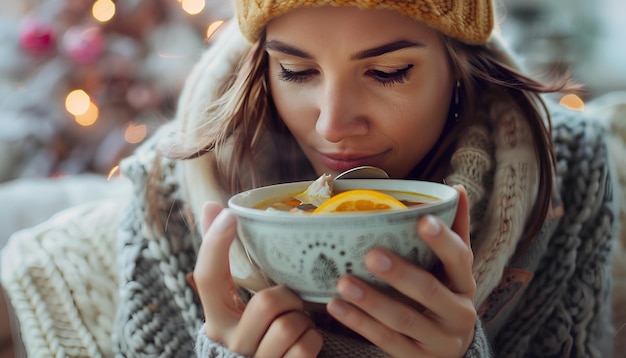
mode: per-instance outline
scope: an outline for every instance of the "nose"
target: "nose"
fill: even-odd
[[[326,85],[322,87],[323,95],[319,96],[320,100],[319,107],[319,115],[316,124],[316,130],[322,137],[331,142],[336,143],[348,137],[367,134],[369,127],[367,117],[363,110],[366,104],[357,85],[345,80],[337,79],[326,81]]]

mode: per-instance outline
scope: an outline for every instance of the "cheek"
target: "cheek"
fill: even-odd
[[[313,121],[309,118],[317,118],[314,102],[315,96],[312,88],[299,83],[286,82],[279,79],[279,69],[274,68],[274,66],[270,66],[268,75],[269,75],[268,83],[270,88],[270,92],[275,106],[278,113],[281,118],[290,129],[295,125],[301,126],[306,123],[309,124]]]
[[[394,113],[401,124],[396,127],[396,131],[400,132],[400,126],[407,130],[412,129],[414,133],[422,133],[425,135],[431,135],[440,132],[447,120],[451,97],[451,93],[448,87],[440,84],[422,85],[407,89],[406,94],[395,96],[398,101],[394,109],[389,108],[387,113]]]
[[[417,111],[422,112],[418,114],[422,120],[427,121],[432,130],[438,133],[444,126],[447,119],[453,92],[453,79],[449,72],[442,68],[438,72],[434,70],[430,77],[426,78],[425,85],[420,86],[419,90],[416,90],[420,94],[416,96],[418,105]]]
[[[396,121],[388,121],[386,125],[386,129],[387,136],[397,143],[400,147],[401,151],[407,151],[411,152],[415,151],[422,152],[433,145],[440,135],[445,124],[446,118],[438,108],[432,108],[412,106],[410,108],[404,107],[399,111],[395,113]]]
[[[307,94],[300,90],[293,88],[296,86],[290,86],[276,79],[269,81],[271,94],[278,114],[286,125],[295,136],[300,132],[309,126],[311,114],[310,106],[307,101]]]
[[[401,152],[417,161],[434,145],[439,138],[447,121],[452,93],[450,85],[435,81],[426,81],[408,90],[403,96],[396,95],[396,99],[403,98],[392,108],[387,108],[388,119],[395,118],[397,120],[387,121],[388,136],[395,138]]]

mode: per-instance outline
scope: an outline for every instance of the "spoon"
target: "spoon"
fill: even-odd
[[[346,179],[389,179],[389,175],[382,169],[377,167],[371,166],[359,166],[345,171],[337,175],[333,180]]]

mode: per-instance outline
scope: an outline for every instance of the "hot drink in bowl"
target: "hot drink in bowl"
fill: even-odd
[[[440,217],[446,224],[451,225],[456,212],[458,193],[454,188],[444,184],[421,181],[385,179],[348,179],[333,181],[322,178],[315,181],[280,184],[251,190],[233,196],[229,201],[229,206],[238,218],[238,235],[251,260],[271,283],[285,284],[307,301],[314,302],[327,302],[336,295],[335,286],[340,277],[347,274],[354,275],[384,291],[390,289],[365,268],[364,255],[373,247],[383,247],[419,266],[430,269],[437,259],[418,235],[416,222],[423,216],[429,214]]]

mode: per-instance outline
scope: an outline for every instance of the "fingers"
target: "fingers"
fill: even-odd
[[[444,280],[446,285],[455,293],[473,296],[476,290],[476,284],[472,272],[472,268],[474,256],[471,247],[469,235],[469,225],[470,221],[467,194],[462,186],[456,186],[459,191],[459,202],[456,216],[451,229],[447,228],[443,222],[438,218],[429,215],[421,219],[418,224],[418,231],[423,239],[441,261],[445,275]]]
[[[229,258],[229,249],[236,232],[236,220],[233,214],[216,203],[208,203],[204,205],[201,226],[203,231],[203,237],[193,275],[203,307],[207,323],[207,335],[213,339],[223,340],[222,335],[226,328],[236,324],[241,311],[241,307],[236,300],[236,290],[230,273]]]
[[[398,332],[403,336],[408,336],[418,341],[427,337],[432,341],[432,333],[436,332],[436,325],[427,317],[421,314],[417,310],[390,297],[370,287],[363,282],[352,276],[345,276],[338,282],[337,289],[340,295],[347,301],[360,308],[362,312],[356,310],[344,301],[338,300],[332,300],[327,306],[329,312],[343,323],[374,340],[376,345],[385,344],[393,345],[404,344],[395,337],[389,337],[394,332]],[[393,331],[381,330],[382,327],[393,327]],[[367,312],[367,316],[361,313]]]
[[[419,221],[418,228],[420,235],[440,260],[444,271],[441,278],[400,258],[387,250],[376,248],[369,251],[365,257],[365,264],[370,271],[406,297],[401,299],[383,293],[352,276],[341,277],[337,285],[337,290],[344,300],[334,299],[327,306],[328,312],[340,322],[361,335],[393,356],[458,356],[465,352],[471,341],[476,320],[476,312],[473,302],[476,286],[472,273],[473,255],[470,242],[469,227],[470,221],[467,194],[462,186],[458,186],[459,198],[456,217],[450,228],[435,216],[426,216]],[[418,309],[419,304],[425,307],[426,311]]]
[[[224,343],[231,351],[250,356],[307,356],[314,357],[321,349],[321,335],[317,332],[311,319],[304,313],[303,302],[297,295],[284,286],[276,286],[262,290],[255,294],[245,306],[239,298],[230,272],[229,257],[230,246],[236,234],[236,218],[229,210],[216,203],[210,202],[204,205],[201,221],[203,237],[193,275],[204,310],[207,336],[216,341]]]
[[[413,270],[424,272],[424,277],[417,279],[409,290],[415,297],[408,298],[419,300],[429,309],[425,313],[421,313],[413,307],[378,291],[352,276],[343,277],[338,283],[337,288],[339,293],[346,301],[334,299],[327,306],[328,312],[340,322],[393,356],[457,356],[465,351],[472,337],[475,320],[475,311],[468,298],[458,298],[434,277],[422,270]],[[389,276],[402,276],[403,269],[398,263],[404,260],[396,258],[391,266],[398,266],[397,272],[389,271]],[[429,279],[433,288],[425,288],[422,282]],[[411,276],[404,276],[403,280],[410,280]],[[389,282],[397,283],[395,277]],[[431,313],[431,308],[440,313]]]
[[[434,317],[440,321],[475,320],[474,307],[470,296],[460,295],[452,291],[430,272],[417,267],[412,264],[385,250],[379,249],[372,249],[366,256],[365,261],[366,265],[373,273],[412,301],[417,302],[427,310],[429,318]],[[410,312],[419,313],[414,307],[393,308],[399,311],[395,314],[387,314],[381,305],[386,304],[398,306],[398,302],[392,303],[391,299],[376,291],[368,294],[373,302],[366,307],[362,307],[370,314],[375,316],[379,321],[397,328],[399,321],[403,322],[400,329],[405,333],[416,332],[416,328],[407,327],[404,321],[412,318]],[[350,290],[346,290],[340,284],[352,281],[358,285],[360,281],[352,279],[339,282],[337,287],[343,297]],[[428,333],[435,327],[420,323],[420,333],[425,328]],[[361,291],[365,292],[366,286],[361,282]],[[354,297],[347,296],[354,303]]]
[[[323,338],[321,334],[317,330],[313,329],[308,329],[289,349],[283,356],[285,358],[296,358],[317,357],[322,348],[323,344]]]
[[[469,202],[466,190],[463,185],[455,185],[454,187],[459,193],[459,197],[455,219],[451,227],[454,232],[456,232],[467,245],[469,247],[471,246],[470,241],[469,226],[470,228],[470,219]]]
[[[204,236],[211,224],[219,214],[223,208],[219,203],[215,202],[207,202],[203,207],[203,211],[201,219],[201,234]]]
[[[256,293],[247,304],[242,316],[235,335],[231,338],[229,348],[244,355],[251,355],[255,353],[259,356],[264,357],[256,350],[263,348],[267,352],[273,352],[280,348],[284,353],[305,330],[313,327],[313,323],[304,313],[302,300],[294,293],[284,286],[274,286]]]
[[[318,353],[321,348],[322,339],[321,335],[315,328],[315,326],[309,317],[302,311],[289,311],[273,321],[262,340],[255,354],[257,357],[283,357],[289,355],[296,357],[313,357]]]
[[[397,357],[447,356],[453,356],[448,351],[451,347],[452,336],[447,334],[432,320],[408,306],[401,303],[375,290],[360,282],[363,295],[358,299],[350,299],[346,302],[339,299],[333,299],[327,306],[328,312],[340,322],[392,356]],[[356,278],[347,276],[341,279],[338,284],[339,293],[346,291],[342,285],[356,284],[359,282]]]
[[[202,242],[199,249],[197,261],[194,273],[194,279],[199,287],[224,287],[224,283],[232,280],[230,275],[229,258],[228,252],[236,232],[236,220],[233,214],[226,209],[222,209],[219,204],[213,203],[207,203],[204,207],[203,215],[201,223],[204,230]],[[210,290],[213,291],[224,291],[222,290]]]

